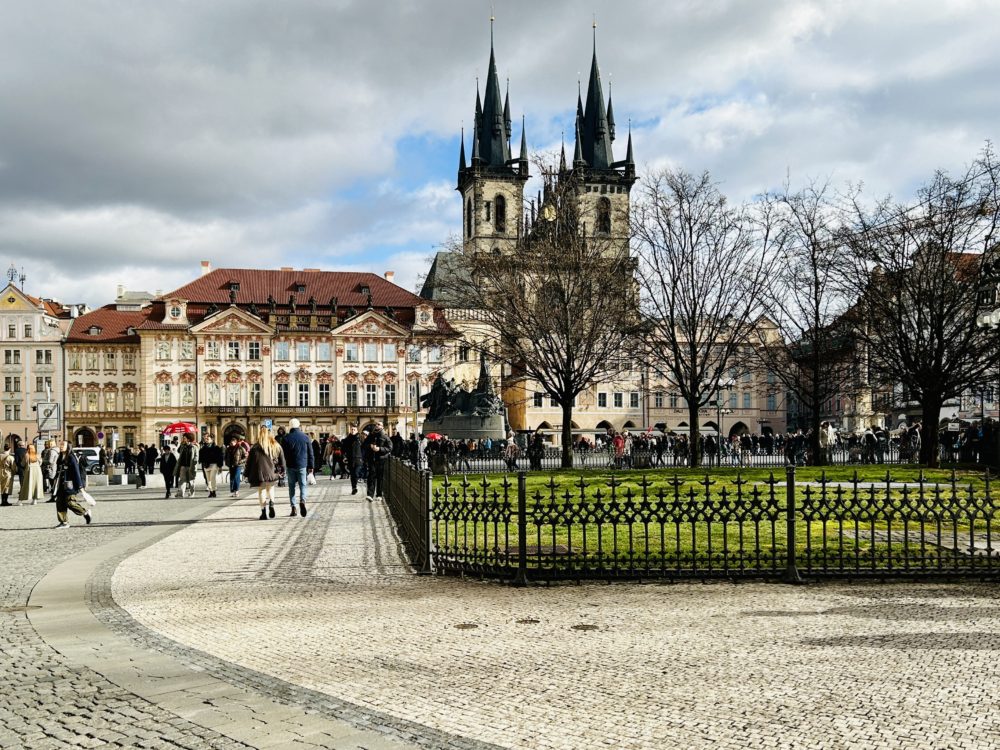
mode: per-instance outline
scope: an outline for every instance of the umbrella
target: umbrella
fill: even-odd
[[[163,435],[172,435],[188,433],[194,433],[197,431],[196,424],[181,422],[177,422],[167,426],[163,431]]]
[[[440,434],[431,432],[433,433],[425,434],[425,438],[429,440],[438,440],[442,438],[444,436]]]

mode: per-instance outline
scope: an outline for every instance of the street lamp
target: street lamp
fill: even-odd
[[[724,383],[720,383],[717,392],[716,407],[717,405],[717,426],[719,445],[721,451],[721,442],[723,434],[722,426],[722,416],[733,413],[733,409],[723,407],[722,389],[730,390],[734,385],[736,381],[730,380]]]

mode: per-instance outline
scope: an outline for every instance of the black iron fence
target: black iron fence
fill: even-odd
[[[455,452],[445,453],[433,453],[425,459],[428,467],[434,475],[448,474],[517,473],[523,471],[551,471],[561,467],[561,450],[547,447],[543,455],[533,459],[522,449],[507,455],[503,449],[494,449],[488,452],[480,450],[464,455]],[[577,469],[620,470],[672,468],[689,466],[689,457],[685,454],[677,454],[669,450],[662,451],[636,450],[624,455],[617,455],[611,450],[593,449],[573,452],[573,467]],[[772,468],[784,470],[790,458],[799,465],[805,465],[805,455],[790,457],[780,450],[729,450],[719,454],[704,454],[701,466],[731,468]],[[828,450],[827,465],[877,464],[894,465],[915,462],[917,457],[912,452],[890,445],[882,450],[865,453],[838,447]]]
[[[763,481],[751,482],[738,477],[707,477],[696,480],[674,477],[650,479],[639,473],[567,482],[522,472],[516,475],[445,477],[433,488],[428,474],[393,460],[387,498],[415,565],[421,570],[502,579],[521,584],[534,580],[733,578],[769,578],[789,581],[825,577],[964,576],[994,578],[1000,573],[1000,548],[995,541],[1000,523],[988,476],[933,484],[921,476],[914,482],[895,481],[888,473],[883,482],[833,481],[798,482],[792,465]]]

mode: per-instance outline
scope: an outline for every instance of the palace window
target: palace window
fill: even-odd
[[[110,390],[104,393],[105,410],[113,412],[117,410],[117,392]]]
[[[112,372],[116,371],[117,367],[117,361],[115,351],[105,351],[104,356],[104,370]]]
[[[165,407],[171,405],[171,383],[161,383],[157,385],[157,406]]]
[[[216,382],[208,382],[206,389],[207,402],[209,406],[220,406],[221,394],[220,384]]]
[[[181,406],[192,406],[194,403],[194,383],[182,383],[180,387],[181,399]]]
[[[654,397],[654,408],[663,408],[664,404],[664,396],[663,392],[655,392]]]
[[[227,344],[227,360],[232,361],[240,361],[240,342],[236,341],[229,341]]]
[[[80,352],[75,352],[70,352],[69,356],[68,369],[71,370],[81,370],[81,361]]]
[[[623,408],[624,400],[624,394],[620,392],[615,392],[613,395],[613,400],[614,408],[619,409]]]
[[[24,329],[24,336],[27,340],[32,338],[33,330],[32,326],[29,324],[25,324]]]
[[[382,362],[393,362],[397,361],[396,345],[391,343],[387,343],[382,345]]]
[[[70,391],[70,411],[77,412],[81,411],[81,395],[79,391]]]
[[[296,345],[296,360],[300,362],[307,362],[311,360],[310,345],[308,342],[298,342]]]
[[[310,387],[308,383],[298,383],[298,400],[297,405],[300,407],[309,407]]]
[[[767,405],[766,407],[768,411],[776,411],[777,407],[775,394],[768,394],[766,403]]]
[[[597,404],[599,408],[607,408],[608,404],[608,394],[605,392],[599,392],[597,395]]]
[[[639,393],[636,392],[632,392],[629,394],[630,398],[629,402],[631,409],[635,409],[639,408]]]
[[[421,363],[421,348],[416,345],[410,345],[407,349],[407,363]]]
[[[277,361],[290,361],[290,349],[289,342],[285,341],[279,341],[275,343],[274,353],[274,359]]]
[[[169,342],[158,342],[156,346],[156,358],[159,360],[169,360],[171,355],[171,347]],[[88,369],[90,369],[89,362],[88,358]]]
[[[135,412],[135,393],[131,391],[127,391],[123,393],[123,409],[127,412]]]
[[[441,363],[443,358],[442,349],[440,346],[431,346],[428,351],[428,363]]]
[[[123,352],[123,370],[128,371],[134,371],[135,367],[135,354],[132,352]]]
[[[17,337],[16,331],[16,327],[13,323],[8,326],[8,338],[13,339]]]
[[[365,389],[366,402],[365,405],[369,407],[374,407],[378,405],[377,400],[378,388],[376,384],[366,384]]]
[[[4,363],[8,365],[21,363],[21,350],[11,350],[7,349],[9,350],[5,350],[4,357]]]
[[[226,396],[227,406],[240,406],[241,387],[239,383],[228,383],[226,386]]]
[[[386,384],[384,388],[384,405],[388,408],[394,408],[396,405],[396,384]]]
[[[259,361],[261,358],[261,343],[258,341],[252,341],[248,343],[248,360],[255,361]]]
[[[91,412],[95,412],[99,411],[98,400],[98,395],[97,391],[89,391],[87,394],[87,410]]]
[[[752,408],[752,397],[751,392],[747,391],[743,393],[743,408],[748,409]]]
[[[329,383],[320,383],[318,386],[318,392],[319,406],[323,407],[327,407],[331,406],[330,399],[331,388]]]
[[[357,384],[350,383],[346,385],[346,405],[349,407],[358,407],[358,389]]]
[[[215,341],[208,341],[206,344],[206,359],[215,360],[220,359],[220,353],[219,342]]]
[[[87,352],[85,356],[86,369],[91,371],[95,371],[98,369],[98,365],[97,354],[94,352]]]
[[[190,360],[194,359],[194,342],[189,340],[182,340],[179,345],[179,355],[181,360]]]
[[[289,406],[289,385],[286,383],[279,383],[277,386],[277,406]]]
[[[366,343],[364,346],[364,362],[378,362],[378,345],[374,343]]]
[[[420,393],[419,382],[414,380],[409,383],[408,388],[408,399],[409,397],[408,405],[412,408],[418,408],[419,406]]]
[[[346,343],[344,349],[344,354],[345,362],[359,362],[359,345],[356,343]]]
[[[317,361],[327,362],[331,360],[331,347],[330,343],[324,343],[322,342],[317,344],[316,349],[316,357]]]
[[[260,407],[261,403],[261,395],[262,387],[260,383],[249,383],[249,405],[255,407]]]
[[[669,402],[670,408],[674,409],[678,408],[679,400],[679,395],[675,393],[671,393],[669,396]]]
[[[734,409],[738,408],[738,395],[735,391],[731,391],[729,397],[729,408]]]

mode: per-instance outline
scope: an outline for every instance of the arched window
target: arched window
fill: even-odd
[[[497,233],[505,233],[506,229],[506,202],[504,196],[498,194],[495,198],[495,226]]]
[[[473,211],[471,198],[467,199],[466,214],[466,232],[467,238],[471,238],[473,235]]]
[[[597,207],[597,217],[596,230],[597,234],[609,235],[611,232],[612,221],[611,220],[611,204],[610,199],[603,197],[598,200]]]

